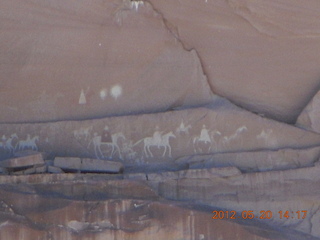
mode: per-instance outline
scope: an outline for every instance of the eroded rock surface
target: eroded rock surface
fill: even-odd
[[[306,104],[318,90],[320,72],[319,68],[320,60],[320,52],[314,50],[320,48],[319,34],[320,30],[319,21],[315,20],[319,18],[319,12],[320,2],[315,0],[306,3],[298,0],[273,0],[269,1],[255,0],[251,1],[239,0],[206,0],[195,2],[191,0],[181,1],[172,0],[166,1],[149,0],[157,11],[161,13],[181,41],[189,49],[196,49],[200,57],[205,72],[215,92],[252,111],[264,114],[269,117],[279,120],[293,123]]]
[[[4,139],[1,151],[3,157],[8,157],[11,153],[10,149],[17,150],[37,149],[41,151],[54,154],[63,157],[67,156],[85,158],[110,159],[122,161],[125,166],[131,166],[136,169],[148,167],[167,169],[169,167],[183,167],[178,160],[183,157],[221,153],[228,153],[287,149],[301,149],[301,153],[296,150],[296,158],[298,162],[299,155],[304,156],[302,166],[306,166],[317,160],[317,151],[303,155],[304,149],[320,146],[320,135],[283,123],[278,122],[261,117],[238,108],[226,100],[218,99],[215,103],[204,107],[154,114],[146,114],[137,116],[115,117],[82,121],[66,121],[51,123],[27,124],[0,124],[0,131],[6,136],[11,136],[7,139]],[[270,165],[270,157],[273,155],[278,159],[279,165],[287,165],[285,157],[280,158],[281,154],[269,154],[264,159],[256,159]]]
[[[304,128],[308,130],[320,133],[320,123],[319,119],[320,109],[320,92],[318,92],[315,95],[301,113],[298,118],[296,124],[299,127]]]
[[[198,156],[199,155],[183,157],[176,161],[182,164],[187,164],[189,168],[193,168],[197,169],[201,168],[220,167],[235,166],[244,172],[268,171],[273,170],[285,170],[303,167],[308,167],[312,166],[319,161],[320,151],[319,146],[314,148],[302,149],[283,149],[275,151],[255,151],[249,152],[225,153],[219,153],[210,155],[206,155]]]
[[[320,42],[319,1],[277,0],[244,0],[162,1],[98,0],[78,1],[2,0],[0,6],[0,240],[52,240],[151,239],[198,240],[265,239],[320,240],[319,166],[320,144],[319,93],[312,97],[319,90]]]
[[[114,173],[118,173],[123,171],[123,166],[124,165],[119,162],[109,161],[96,159],[80,158],[68,158],[58,157],[54,159],[53,166],[64,170],[76,172],[87,172]]]
[[[37,122],[70,119],[83,119],[148,112],[157,112],[180,107],[195,106],[211,102],[213,95],[202,70],[200,61],[195,51],[186,51],[167,29],[161,16],[147,3],[141,5],[138,12],[132,2],[119,0],[111,1],[90,0],[89,2],[65,2],[61,1],[47,2],[37,1],[7,0],[0,3],[1,13],[0,38],[1,66],[0,122]]]
[[[1,205],[0,214],[3,219],[0,234],[7,239],[17,236],[43,237],[44,239],[57,238],[99,239],[103,237],[127,239],[134,238],[145,239],[156,234],[158,239],[214,239],[218,238],[227,239],[290,239],[294,240],[311,239],[319,239],[319,233],[316,227],[318,223],[319,195],[318,187],[319,182],[318,167],[297,170],[277,171],[265,173],[242,174],[230,168],[226,168],[203,170],[194,170],[164,173],[156,177],[149,173],[147,179],[137,179],[136,174],[128,174],[124,176],[106,175],[52,175],[12,177],[0,177]],[[236,212],[235,218],[212,219],[213,215],[212,211],[224,211]],[[250,219],[246,217],[247,211],[252,211],[257,218]],[[289,211],[290,218],[281,216],[279,211]],[[265,218],[261,211],[271,212],[272,217]],[[23,180],[24,184],[14,184]],[[270,192],[270,185],[274,186]]]

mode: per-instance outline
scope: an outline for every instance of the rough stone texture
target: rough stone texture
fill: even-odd
[[[54,159],[53,166],[65,169],[70,170],[80,171],[81,167],[81,159],[79,158],[63,158],[57,157]]]
[[[210,102],[213,96],[201,67],[200,61],[195,51],[186,51],[167,29],[160,14],[156,13],[147,2],[136,11],[133,4],[129,1],[116,0],[112,1],[91,0],[87,2],[61,1],[48,2],[29,0],[5,0],[0,2],[0,35],[1,63],[0,68],[1,76],[0,113],[0,122],[32,122],[69,119],[81,119],[147,112],[158,112],[178,107],[195,106]]]
[[[123,171],[123,164],[119,162],[110,161],[94,159],[81,159],[81,171],[84,172],[95,172],[114,173],[118,173]]]
[[[7,169],[0,166],[0,239],[41,240],[163,239],[186,240],[259,239],[320,240],[319,156],[320,152],[319,92],[320,60],[320,42],[319,1],[277,0],[239,0],[167,1],[92,0],[82,1],[2,0],[0,4],[0,162],[16,165],[16,158],[29,160],[24,165],[8,171],[11,175],[6,177]],[[236,219],[211,219],[214,211],[237,211]],[[102,170],[106,166],[113,174],[81,174],[77,171]],[[41,165],[30,159],[39,151],[43,151]],[[290,125],[313,96],[312,100],[299,117],[296,125]],[[251,210],[258,218],[242,219]],[[261,210],[273,215],[269,219],[263,218]],[[288,218],[279,216],[279,211],[290,214]],[[307,211],[306,217],[301,219],[302,212]]]
[[[244,172],[265,171],[276,170],[284,170],[297,168],[304,167],[310,167],[314,165],[319,160],[320,152],[320,147],[304,149],[295,150],[297,149],[283,149],[275,151],[262,151],[248,152],[226,153],[220,153],[211,155],[193,156],[183,157],[177,160],[180,164],[187,164],[191,168],[206,168],[219,167],[234,166],[238,168]]]
[[[39,174],[46,173],[47,171],[47,167],[46,165],[42,165],[42,166],[37,165],[31,168],[25,169],[27,170],[16,171],[11,174],[18,175],[22,175]]]
[[[36,148],[42,151],[55,154],[59,156],[71,156],[84,158],[88,157],[93,158],[121,160],[126,167],[131,165],[136,167],[145,165],[162,166],[176,165],[175,160],[186,156],[251,151],[278,150],[286,148],[302,149],[320,146],[320,135],[296,127],[257,116],[234,106],[226,100],[220,99],[213,104],[197,108],[154,114],[147,114],[135,116],[119,117],[82,121],[66,121],[51,123],[27,124],[6,124],[0,125],[0,131],[7,136],[17,136],[14,140],[10,142],[11,146],[19,146],[25,142],[24,149]],[[2,147],[2,157],[8,156],[9,152],[7,148]],[[103,140],[105,134],[109,134],[109,139]]]
[[[65,239],[99,239],[108,237],[108,239],[148,239],[156,234],[157,239],[231,239],[284,239],[297,240],[310,239],[314,240],[318,239],[320,234],[316,227],[319,220],[318,214],[319,204],[319,167],[282,171],[273,171],[265,173],[235,174],[225,174],[227,169],[216,169],[183,171],[172,173],[168,180],[168,173],[149,180],[134,180],[136,175],[127,175],[125,180],[118,179],[108,180],[108,176],[71,174],[65,175],[40,175],[7,177],[0,176],[0,199],[2,206],[0,210],[1,219],[5,219],[1,225],[0,237],[22,236]],[[241,212],[251,210],[257,216],[261,216],[260,210],[270,211],[274,214],[271,219],[243,219]],[[214,210],[237,211],[237,219],[212,219]],[[278,211],[307,211],[306,217],[302,220],[302,212],[299,220],[297,213],[294,217],[280,219]],[[26,184],[14,184],[22,181]],[[18,239],[32,239],[26,237]]]
[[[30,150],[26,150],[20,151],[14,150],[14,152],[13,156],[16,157],[24,157],[32,155],[36,155],[40,153],[38,151]],[[45,158],[44,155],[46,154],[42,153],[41,153],[43,157],[44,158]]]
[[[97,117],[142,112],[164,111],[175,107],[195,105],[210,101],[212,95],[203,71],[207,74],[212,90],[249,109],[283,121],[294,122],[299,113],[317,90],[319,85],[319,52],[314,50],[320,48],[318,19],[320,14],[314,9],[320,8],[318,0],[308,1],[308,4],[297,0],[268,1],[222,0],[195,2],[191,0],[182,1],[137,1],[121,0],[107,1],[91,0],[87,2],[65,2],[59,1],[49,2],[14,0],[3,0],[1,4],[1,77],[3,84],[1,90],[1,122],[36,121]],[[24,92],[26,86],[36,86],[29,90]]]
[[[60,168],[52,166],[48,166],[47,169],[48,167],[47,171],[48,169],[48,173],[56,173],[56,174],[60,173],[64,173],[64,171]]]
[[[17,223],[23,217],[14,212],[12,214],[13,221],[2,223],[0,234],[1,239],[26,239],[22,236],[29,236],[34,238],[39,237],[43,239],[77,239],[82,240],[105,239],[121,239],[125,240],[134,239],[148,240],[149,239],[181,239],[185,240],[200,239],[233,239],[238,240],[247,239],[262,240],[269,239],[266,235],[280,235],[271,231],[261,232],[261,237],[252,232],[262,231],[259,228],[242,226],[232,221],[212,220],[210,214],[196,211],[182,209],[173,205],[167,205],[155,202],[131,200],[116,200],[80,202],[76,202],[65,200],[55,200],[54,205],[62,205],[56,209],[48,211],[33,211],[33,208],[25,217],[27,223]],[[39,204],[44,203],[47,199],[39,198]],[[284,240],[284,236],[277,239]],[[40,218],[44,219],[39,223]],[[233,231],[226,231],[233,228]],[[185,232],[180,230],[185,228]],[[174,216],[170,213],[175,212]]]
[[[124,165],[119,162],[115,162],[111,161],[94,159],[82,158],[83,159],[77,158],[70,158],[56,157],[53,162],[54,167],[60,168],[64,170],[73,171],[85,172],[89,172],[114,173],[118,173],[123,171],[123,166]]]
[[[1,161],[0,162],[0,166],[6,168],[10,168],[12,169],[17,168],[30,167],[37,164],[44,164],[44,161],[41,153],[35,153],[37,154],[28,155],[23,157],[13,158]]]
[[[301,113],[298,118],[296,124],[299,128],[300,127],[319,133],[320,133],[320,123],[319,119],[320,113],[320,92],[317,92],[317,93],[312,99]]]
[[[164,1],[150,0],[157,11],[161,13],[179,40],[189,49],[196,49],[200,57],[205,72],[212,87],[215,92],[252,111],[264,114],[272,118],[293,123],[303,108],[319,88],[320,62],[320,52],[314,49],[320,49],[319,35],[320,31],[319,20],[320,15],[317,10],[320,6],[320,1],[312,0],[307,2],[296,0],[272,0],[268,1],[256,0],[249,1],[243,0],[205,0],[197,2],[190,0],[182,1],[172,0]]]
[[[203,170],[204,169],[190,170],[184,170],[176,172],[151,173],[146,175],[147,180],[154,181],[163,181],[163,180],[187,178],[191,179],[194,178],[194,179],[201,178],[214,178],[215,176],[220,177],[225,177],[237,175],[241,174],[241,173],[237,168],[233,167],[225,167],[223,168],[214,168]],[[129,174],[128,176],[129,180],[131,178],[131,174]]]
[[[0,174],[8,174],[8,172],[6,168],[0,167]]]
[[[227,209],[231,208],[236,211],[249,210],[253,210],[255,214],[259,214],[262,210],[267,211],[269,210],[273,212],[273,216],[270,220],[264,219],[264,224],[269,224],[288,227],[294,225],[294,229],[298,231],[304,232],[319,238],[320,234],[318,229],[319,213],[319,199],[317,195],[319,194],[319,167],[291,170],[280,172],[254,173],[231,177],[227,180],[216,181],[200,179],[199,180],[183,179],[174,181],[170,180],[166,181],[158,186],[159,191],[164,193],[160,195],[166,198],[180,200],[191,199],[195,201],[199,204],[209,205],[213,204],[218,208]],[[308,210],[307,217],[303,220],[296,215],[291,214],[301,210]],[[289,219],[285,218],[280,219],[278,211],[290,211],[290,215]]]

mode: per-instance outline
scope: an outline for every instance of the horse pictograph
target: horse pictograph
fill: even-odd
[[[99,159],[103,158],[104,157],[100,147],[101,147],[101,136],[97,135],[99,134],[95,132],[94,135],[94,136],[90,142],[89,143],[87,147],[88,148],[90,147],[91,143],[93,144],[94,152],[95,152],[95,156]]]
[[[18,141],[17,145],[16,145],[15,149],[20,150],[31,149],[37,151],[38,151],[38,147],[36,143],[38,140],[39,142],[39,136],[34,136],[32,139],[29,133],[26,140],[22,140]]]
[[[190,129],[192,128],[190,124],[186,126],[185,125],[183,121],[182,121],[180,125],[176,130],[176,133],[180,134],[185,133],[185,134],[189,134],[189,129]]]
[[[162,155],[164,158],[168,150],[168,156],[171,157],[172,157],[172,152],[169,140],[171,139],[169,138],[176,138],[172,131],[169,132],[163,135],[159,131],[157,134],[153,134],[153,137],[147,137],[140,140],[133,145],[134,146],[135,146],[141,142],[145,143],[144,144],[144,148],[143,153],[144,153],[146,157],[154,157],[150,149],[150,147],[156,147],[161,148],[159,147],[164,147],[164,151]],[[160,135],[160,136],[158,135],[159,133]]]
[[[111,140],[113,141],[109,142],[101,142],[101,146],[110,146],[112,148],[111,153],[109,158],[112,158],[114,154],[116,154],[118,151],[119,158],[122,159],[122,155],[120,149],[118,145],[118,139],[121,138],[125,139],[125,136],[120,132],[118,133],[116,133],[111,135]]]
[[[193,140],[194,152],[197,153],[198,151],[202,152],[203,148],[207,148],[209,152],[211,149],[212,141],[210,137],[209,131],[204,124],[201,131],[199,137],[194,137]]]
[[[247,131],[248,130],[246,126],[241,126],[243,127],[239,127],[235,132],[235,133],[229,136],[224,136],[222,142],[223,140],[224,145],[226,143],[228,143],[232,140],[236,139],[239,135],[240,134]]]
[[[98,159],[104,159],[105,157],[100,147],[107,146],[111,147],[111,152],[109,158],[112,158],[118,151],[119,158],[122,159],[122,157],[120,149],[118,145],[118,139],[121,138],[125,139],[125,136],[120,132],[111,135],[111,142],[104,142],[102,141],[102,137],[96,133],[94,133],[94,137],[92,139],[89,143],[87,147],[89,148],[91,144],[93,144],[95,155]]]
[[[12,134],[11,135],[7,140],[5,136],[2,137],[2,142],[0,144],[0,148],[2,148],[6,151],[7,149],[10,153],[14,153],[15,148],[14,147],[12,143],[14,139],[18,139],[18,137],[16,133]]]

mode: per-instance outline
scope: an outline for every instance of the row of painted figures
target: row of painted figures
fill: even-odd
[[[19,140],[19,138],[17,134],[15,133],[13,134],[11,134],[11,136],[7,138],[5,135],[2,136],[0,144],[0,149],[1,149],[10,153],[13,153],[18,150],[18,151],[25,150],[29,149],[37,151],[38,150],[37,141],[39,141],[39,136],[30,137],[32,136],[29,134],[27,134],[27,137],[28,138]]]
[[[157,125],[152,136],[143,138],[134,143],[126,138],[122,132],[110,134],[108,126],[105,126],[101,135],[94,131],[93,137],[90,133],[94,130],[92,126],[85,128],[83,127],[73,132],[75,138],[79,141],[84,140],[89,142],[87,146],[88,150],[93,148],[96,157],[102,159],[108,158],[110,159],[116,156],[122,159],[133,159],[137,156],[137,152],[134,151],[134,147],[143,144],[143,151],[141,157],[152,158],[156,149],[162,149],[163,147],[162,157],[172,157],[172,148],[170,142],[170,138],[175,139],[178,135],[180,136],[184,135],[189,140],[189,130],[192,128],[191,125],[185,125],[183,121],[182,121],[178,128],[176,128],[175,132],[171,131],[164,133],[163,131],[159,131],[159,127]],[[234,134],[227,136],[221,136],[222,134],[216,130],[211,131],[204,125],[203,125],[199,135],[192,138],[189,142],[193,144],[194,154],[198,153],[209,152],[212,147],[217,147],[217,143],[214,138],[218,136],[222,138],[222,144],[228,143],[231,140],[235,139],[243,132],[247,131],[247,127],[243,126],[237,129]]]
[[[143,150],[140,157],[153,158],[155,153],[164,157],[172,157],[172,149],[170,139],[174,139],[180,136],[189,139],[189,144],[193,144],[194,154],[208,152],[215,146],[217,149],[218,143],[217,138],[223,144],[229,143],[232,140],[238,138],[240,134],[248,130],[246,126],[239,127],[234,133],[228,136],[224,136],[217,130],[210,130],[204,125],[203,125],[199,135],[189,138],[189,130],[192,128],[191,125],[185,125],[183,120],[176,130],[167,132],[160,131],[157,125],[152,136],[143,138],[133,143],[133,141],[127,139],[122,132],[110,134],[109,127],[105,126],[101,135],[96,132],[92,135],[93,130],[93,126],[85,128],[83,127],[73,132],[74,136],[77,141],[83,141],[87,142],[87,148],[91,150],[92,148],[96,157],[100,159],[112,158],[116,156],[121,159],[135,159],[138,154],[134,149],[137,146],[143,146]],[[37,151],[38,151],[37,143],[39,140],[39,136],[32,136],[28,133],[25,139],[19,139],[18,135],[14,133],[7,138],[5,135],[2,136],[0,144],[0,149],[5,152],[12,154],[16,151],[31,149]],[[263,132],[258,137],[272,134]],[[163,152],[159,152],[160,150],[163,149]],[[157,153],[155,149],[159,149]]]

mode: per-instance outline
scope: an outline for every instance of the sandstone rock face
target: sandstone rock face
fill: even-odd
[[[1,2],[1,20],[0,49],[2,50],[0,67],[2,83],[0,98],[0,122],[33,122],[68,119],[83,119],[136,113],[164,111],[173,108],[199,105],[210,102],[213,96],[202,69],[200,61],[195,51],[186,51],[167,29],[160,14],[156,13],[148,3],[141,4],[138,12],[131,1],[108,1],[92,0],[86,3],[57,1],[53,2],[7,0]]]
[[[151,237],[158,239],[215,239],[220,237],[220,239],[250,239],[263,240],[268,238],[258,236],[250,232],[246,228],[235,223],[219,220],[212,221],[210,214],[189,210],[185,210],[175,206],[147,201],[127,200],[109,200],[101,202],[91,201],[85,203],[81,202],[65,201],[63,207],[49,211],[37,211],[31,212],[25,217],[29,220],[30,224],[16,223],[14,221],[2,223],[1,227],[0,236],[3,239],[27,239],[22,236],[39,237],[46,239],[79,239],[83,240],[104,239],[150,239]],[[38,223],[41,217],[45,217],[45,222]],[[19,218],[16,213],[12,213],[13,217]],[[225,231],[232,228],[234,232]],[[169,214],[174,211],[176,215]],[[187,231],[180,231],[181,228]],[[46,199],[41,199],[41,201],[46,201]],[[74,215],[69,215],[71,211]]]
[[[320,135],[296,127],[266,119],[235,107],[227,101],[219,99],[213,104],[204,107],[154,114],[148,114],[136,116],[119,117],[82,121],[65,121],[53,123],[25,124],[0,124],[0,131],[6,136],[10,136],[7,140],[3,140],[2,157],[10,155],[9,149],[18,150],[36,149],[44,152],[53,153],[58,156],[87,157],[101,159],[110,159],[122,161],[125,166],[133,166],[137,169],[144,166],[165,168],[169,166],[179,166],[178,159],[189,156],[210,154],[254,151],[277,150],[288,148],[302,149],[320,146]],[[316,150],[302,160],[308,165],[312,163],[318,155]],[[270,167],[270,155],[265,160]],[[278,163],[286,165],[284,157],[284,162]]]
[[[202,170],[194,170],[163,174],[156,177],[149,174],[148,180],[137,180],[135,175],[128,174],[124,176],[125,180],[108,178],[108,176],[86,175],[42,175],[41,179],[37,176],[0,177],[1,204],[0,215],[6,220],[1,223],[0,236],[6,239],[12,239],[17,236],[21,239],[28,239],[41,237],[45,239],[72,239],[76,237],[80,239],[99,239],[107,237],[111,239],[148,239],[156,234],[157,239],[240,239],[312,239],[316,240],[319,236],[316,226],[318,221],[319,198],[316,190],[319,183],[318,167],[282,172],[275,171],[266,173],[242,174],[229,168]],[[236,218],[220,218],[215,219],[213,211],[236,212]],[[290,211],[290,218],[284,217],[280,218],[279,211]],[[260,211],[267,211],[273,213],[272,218],[264,218]],[[247,219],[247,211],[251,211],[260,218]],[[304,181],[294,179],[298,174]],[[282,183],[276,183],[274,179],[281,179]],[[283,190],[289,199],[283,198]],[[274,184],[271,192],[269,185]],[[22,181],[26,184],[15,184]]]
[[[319,1],[276,0],[231,0],[175,1],[95,0],[79,1],[1,0],[0,6],[0,240],[103,240],[107,239],[240,240],[244,239],[320,240],[319,184],[320,156],[319,88],[320,42]]]
[[[320,107],[320,92],[318,92],[312,99],[305,108],[299,116],[296,123],[297,126],[300,127],[319,133],[320,133],[320,123],[319,119]]]
[[[255,0],[251,1],[239,0],[212,0],[196,2],[191,0],[183,1],[162,1],[150,0],[156,10],[160,12],[177,34],[178,39],[189,49],[196,49],[201,59],[206,74],[215,92],[252,111],[257,112],[281,121],[294,122],[303,108],[316,92],[319,86],[319,76],[320,52],[314,50],[320,48],[319,34],[320,30],[319,21],[315,20],[319,18],[319,12],[314,10],[320,7],[319,1],[314,0],[307,3],[296,0],[267,1]]]
[[[123,166],[121,163],[117,162],[108,161],[104,160],[92,159],[84,158],[86,159],[74,158],[65,158],[57,157],[59,158],[55,158],[53,165],[58,168],[69,171],[87,172],[114,173],[118,173],[122,171],[123,171]]]
[[[309,167],[313,165],[318,162],[320,154],[320,147],[315,148],[301,149],[300,150],[290,149],[283,149],[275,151],[260,151],[248,152],[226,153],[222,153],[207,155],[197,156],[199,155],[183,157],[177,160],[180,164],[187,164],[191,168],[201,168],[220,167],[235,166],[244,172],[252,172],[276,170],[285,170],[303,167]]]
[[[37,154],[30,155],[22,157],[14,158],[5,160],[0,162],[0,166],[6,168],[13,168],[11,169],[18,168],[28,167],[39,164],[44,164],[44,161],[41,153],[37,153]]]

